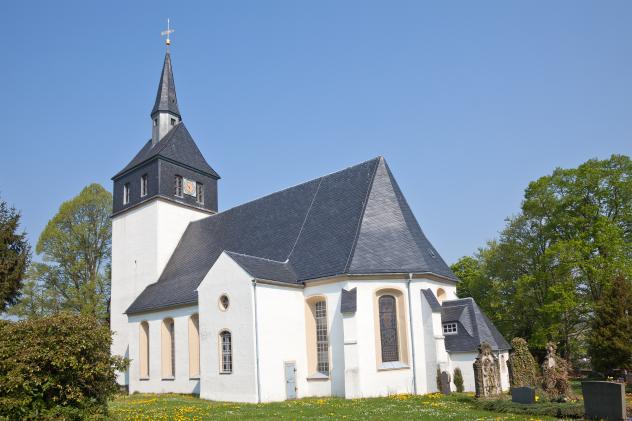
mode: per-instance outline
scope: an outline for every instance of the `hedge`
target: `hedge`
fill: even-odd
[[[107,400],[117,392],[116,371],[124,369],[127,363],[123,358],[110,356],[111,331],[93,317],[65,314],[59,314],[53,316],[22,321],[0,321],[0,418],[17,419],[66,419],[71,420],[107,414]]]

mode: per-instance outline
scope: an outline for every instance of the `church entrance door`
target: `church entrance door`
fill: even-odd
[[[287,399],[296,399],[297,395],[296,380],[296,371],[295,362],[285,362],[284,365],[285,371],[286,389],[286,393]]]

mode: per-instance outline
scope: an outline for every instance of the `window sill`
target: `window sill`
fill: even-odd
[[[395,362],[389,362],[383,363],[378,366],[378,371],[397,370],[404,369],[408,369],[411,367],[408,365],[398,361],[393,361]]]
[[[140,376],[139,381],[148,381],[151,379],[148,377],[141,377]]]
[[[220,375],[230,375],[233,373],[231,372],[219,372]]]
[[[200,376],[198,375],[196,376],[191,376],[190,375],[189,380],[200,380]]]
[[[165,377],[160,380],[164,381],[174,381],[175,379],[175,377],[171,376],[173,377]]]
[[[317,372],[309,375],[306,380],[309,381],[326,381],[330,380],[330,376],[319,372]]]

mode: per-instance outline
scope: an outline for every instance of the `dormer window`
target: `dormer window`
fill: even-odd
[[[175,189],[174,193],[176,197],[183,197],[183,181],[182,176],[176,174],[175,179]]]
[[[125,205],[129,204],[130,200],[130,183],[125,183],[123,187],[123,204]]]
[[[443,326],[443,334],[446,335],[454,335],[458,333],[457,324],[458,323],[444,323]]]
[[[172,118],[171,117],[170,122],[171,126],[175,126],[176,123],[176,119]]]
[[[203,184],[198,182],[197,184],[196,182],[197,192],[196,197],[197,203],[202,204],[204,203],[204,193]]]
[[[149,175],[145,174],[141,176],[141,197],[143,197],[147,195],[148,191],[148,176]]]

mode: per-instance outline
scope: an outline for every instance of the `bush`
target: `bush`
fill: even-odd
[[[474,402],[475,406],[481,409],[502,413],[525,414],[540,416],[551,416],[561,418],[583,418],[584,412],[583,402],[556,403],[552,402],[546,402],[531,404],[519,404],[506,399],[481,399]]]
[[[65,314],[16,322],[0,321],[0,418],[17,419],[80,419],[97,414],[106,415],[108,399],[117,392],[116,371],[124,369],[127,363],[123,358],[110,356],[111,331],[94,317]]]
[[[458,367],[454,369],[454,379],[453,381],[456,387],[456,391],[460,393],[464,392],[464,382],[461,370]]]
[[[517,337],[512,339],[511,344],[513,351],[510,356],[508,362],[508,366],[509,370],[511,387],[525,387],[523,386],[534,387],[537,383],[537,376],[538,368],[535,360],[529,350],[526,340],[522,338]]]

